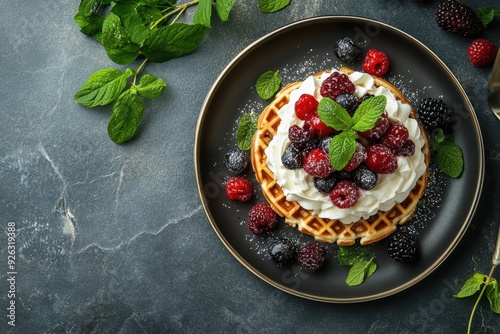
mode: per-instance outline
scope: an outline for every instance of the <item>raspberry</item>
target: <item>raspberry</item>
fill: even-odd
[[[341,60],[348,63],[353,63],[359,59],[361,51],[360,47],[349,37],[343,37],[336,42],[334,46],[334,54]]]
[[[312,131],[311,131],[309,126],[306,126],[302,128],[300,126],[293,124],[289,129],[288,133],[288,137],[294,146],[295,146],[300,149],[301,148],[312,138]]]
[[[260,235],[269,230],[277,226],[277,219],[276,214],[270,206],[266,203],[261,202],[254,205],[250,210],[248,214],[247,220],[249,229],[256,235]]]
[[[412,228],[400,228],[397,232],[392,235],[389,240],[388,252],[392,259],[399,262],[409,262],[414,261],[417,250],[417,246],[416,231]]]
[[[325,249],[319,245],[314,243],[311,243],[304,246],[299,250],[298,257],[298,264],[304,269],[312,271],[315,271],[322,267],[324,263],[326,255]]]
[[[284,167],[291,170],[294,170],[302,167],[303,161],[302,153],[299,150],[299,149],[292,145],[290,145],[284,152],[282,155],[281,160]]]
[[[335,175],[335,173],[331,174],[325,178],[321,178],[315,177],[314,180],[314,185],[315,187],[320,193],[327,194],[331,192],[337,181]]]
[[[360,143],[358,141],[356,144],[356,149],[353,155],[350,159],[347,164],[344,168],[344,170],[348,171],[352,171],[358,167],[365,160],[367,155],[365,147]]]
[[[398,156],[408,157],[413,155],[415,152],[415,143],[410,139],[408,139],[403,145],[401,148],[396,149],[395,154]]]
[[[327,177],[329,175],[333,172],[333,168],[329,159],[328,155],[323,150],[319,148],[315,148],[306,155],[303,162],[303,167],[306,173],[312,176],[323,178]]]
[[[377,173],[382,174],[390,174],[396,171],[397,167],[398,167],[397,160],[391,150],[387,147],[381,144],[374,144],[368,147],[367,154],[366,164],[369,169]]]
[[[480,19],[474,10],[470,7],[461,3],[456,0],[445,0],[438,4],[435,13],[436,20],[439,27],[447,31],[466,37],[477,35],[482,30],[483,26]]]
[[[348,208],[353,206],[357,203],[358,197],[358,187],[351,181],[346,180],[342,180],[336,184],[332,190],[329,195],[330,199],[334,205],[340,208]]]
[[[231,177],[226,183],[226,193],[229,199],[234,200],[245,202],[251,199],[253,189],[251,183],[246,179],[242,177]]]
[[[420,103],[417,109],[417,113],[420,120],[423,125],[429,130],[440,127],[444,127],[449,119],[450,111],[448,107],[442,100],[438,99],[428,98],[424,98]]]
[[[485,66],[489,65],[493,63],[496,57],[498,49],[496,45],[489,41],[485,39],[475,39],[469,46],[467,50],[471,63],[476,66]]]
[[[330,97],[328,98],[334,99],[338,96],[345,93],[353,93],[355,90],[355,86],[349,79],[348,75],[338,72],[333,72],[329,77],[324,80],[320,88],[320,92],[321,96],[326,97]]]
[[[305,122],[309,125],[314,134],[318,135],[321,138],[334,133],[335,131],[334,129],[326,125],[319,117],[320,116],[313,116],[312,118]]]
[[[388,57],[384,52],[374,49],[370,49],[367,53],[362,65],[363,70],[367,73],[372,75],[379,76],[383,76],[388,70],[390,65],[390,61]]]
[[[374,188],[378,179],[378,175],[367,167],[367,166],[363,164],[353,171],[353,180],[358,187],[365,190],[370,190]]]
[[[396,122],[398,123],[392,123],[391,125],[385,134],[382,139],[382,143],[390,148],[398,148],[402,147],[404,143],[408,140],[409,136],[408,130],[402,123]]]
[[[352,116],[359,105],[359,101],[358,99],[354,94],[350,93],[345,93],[340,95],[335,98],[335,101],[339,104]]]
[[[279,263],[291,263],[296,261],[297,257],[298,249],[297,245],[293,243],[293,242],[286,238],[279,238],[271,241],[271,244],[268,253],[271,259]]]
[[[238,174],[243,172],[246,168],[250,159],[248,153],[240,150],[236,149],[232,150],[225,154],[224,159],[224,164],[229,171]]]
[[[307,120],[314,116],[317,116],[317,110],[319,102],[317,101],[315,97],[309,94],[302,94],[296,102],[294,108],[295,106],[295,113],[298,118],[302,120]]]
[[[390,125],[390,122],[386,115],[382,115],[376,123],[374,127],[370,130],[359,133],[362,137],[369,139],[376,140],[382,138],[388,129]]]

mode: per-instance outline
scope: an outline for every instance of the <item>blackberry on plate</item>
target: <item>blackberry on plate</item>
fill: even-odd
[[[378,178],[378,174],[370,170],[366,165],[362,164],[359,167],[353,171],[352,176],[353,174],[353,179],[356,185],[360,188],[366,190],[370,190],[374,188],[377,182]]]
[[[402,227],[393,234],[389,239],[388,252],[392,259],[395,261],[407,263],[408,262],[412,262],[415,258],[417,251],[417,246],[416,231],[412,228],[407,227],[407,228]]]
[[[343,37],[336,42],[333,50],[335,55],[341,60],[348,63],[353,63],[360,58],[361,50],[359,46],[354,41],[354,40],[349,37]]]
[[[335,102],[339,104],[352,116],[359,105],[359,101],[357,97],[354,94],[350,93],[345,93],[340,95],[335,98]]]
[[[290,145],[284,152],[281,158],[281,160],[285,168],[292,170],[297,169],[302,167],[303,162],[303,158],[302,154],[299,149],[294,146],[295,145]]]
[[[445,127],[450,115],[450,111],[448,107],[441,99],[428,98],[424,98],[420,103],[417,109],[417,112],[419,119],[424,126],[429,130],[440,127]]]
[[[325,178],[321,178],[315,177],[314,180],[314,185],[315,187],[320,193],[327,194],[331,192],[337,181],[335,175],[335,173],[331,174]]]
[[[269,248],[268,253],[271,259],[279,263],[294,263],[297,259],[298,248],[296,244],[290,240],[286,238],[277,238],[272,240]]]
[[[244,151],[238,149],[234,149],[226,153],[224,157],[224,164],[227,169],[231,172],[237,174],[242,173],[246,168],[250,159],[248,153]]]
[[[322,267],[324,263],[326,257],[326,253],[325,249],[321,246],[315,243],[311,243],[304,246],[299,250],[298,257],[298,262],[301,267],[306,270],[315,271]]]

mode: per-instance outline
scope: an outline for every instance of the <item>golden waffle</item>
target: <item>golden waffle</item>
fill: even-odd
[[[335,242],[342,246],[349,246],[354,244],[359,237],[360,244],[364,245],[379,241],[393,233],[396,229],[398,224],[403,224],[413,215],[418,201],[424,193],[429,175],[427,171],[418,179],[416,185],[402,203],[398,203],[391,209],[385,212],[379,211],[368,219],[364,219],[348,224],[344,224],[338,220],[324,219],[312,214],[310,210],[303,209],[296,201],[288,201],[283,191],[276,181],[273,172],[267,167],[265,150],[276,132],[281,120],[277,113],[280,108],[288,103],[290,93],[301,85],[301,82],[289,84],[279,92],[273,102],[264,109],[259,117],[258,124],[258,129],[253,138],[251,150],[251,156],[252,166],[265,198],[276,212],[285,219],[286,223],[304,233],[314,236],[316,240],[331,243]],[[376,86],[383,86],[390,90],[398,100],[409,105],[409,100],[394,86],[381,78],[374,77]],[[427,167],[430,159],[428,139],[424,130],[420,125],[421,132],[425,142],[422,151],[425,157]],[[354,71],[346,68],[340,68],[342,72],[349,74]],[[411,108],[411,117],[415,118],[415,111]],[[318,72],[317,76],[323,74]]]

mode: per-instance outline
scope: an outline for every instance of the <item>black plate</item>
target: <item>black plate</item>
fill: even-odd
[[[195,144],[195,168],[199,194],[209,220],[218,236],[227,248],[245,267],[271,285],[295,295],[315,300],[331,302],[355,302],[371,300],[393,294],[411,286],[431,273],[454,249],[471,221],[482,187],[484,164],[483,144],[477,119],[469,100],[459,82],[439,58],[420,42],[403,32],[386,24],[360,17],[334,16],[312,18],[294,23],[277,30],[251,44],[229,64],[214,84],[205,101],[198,122]],[[256,198],[248,204],[227,200],[224,189],[224,181],[232,175],[223,166],[223,156],[227,151],[236,147],[235,132],[237,122],[243,113],[262,110],[266,103],[259,98],[254,88],[258,76],[268,70],[279,70],[284,85],[289,82],[301,81],[313,73],[343,65],[333,54],[333,45],[336,40],[347,35],[363,45],[363,53],[372,48],[386,52],[391,60],[390,72],[383,77],[398,86],[414,105],[423,97],[443,98],[454,112],[453,133],[464,154],[465,168],[460,178],[453,180],[438,173],[431,173],[431,182],[412,222],[419,232],[419,255],[413,264],[395,263],[387,254],[386,240],[369,247],[379,268],[375,274],[358,287],[348,287],[345,282],[348,268],[340,266],[335,256],[337,249],[336,245],[328,245],[329,257],[324,268],[314,273],[307,273],[294,266],[279,266],[266,256],[266,245],[270,237],[257,237],[252,235],[244,222],[249,209],[257,201],[263,199],[250,167],[245,175],[254,181]],[[313,241],[311,237],[302,235],[281,221],[279,229],[271,233],[297,239],[301,242]],[[361,70],[361,64],[349,65],[356,70]]]

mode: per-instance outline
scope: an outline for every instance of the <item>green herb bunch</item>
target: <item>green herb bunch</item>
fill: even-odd
[[[91,75],[74,96],[74,101],[91,108],[113,104],[112,111],[107,130],[110,138],[118,144],[129,140],[134,136],[145,108],[144,98],[155,99],[162,95],[166,86],[166,82],[152,74],[143,74],[144,67],[148,62],[161,63],[190,54],[197,49],[211,27],[214,10],[221,21],[227,21],[236,0],[192,0],[179,5],[176,0],[81,0],[78,11],[73,18],[83,34],[95,38],[104,48],[108,57],[117,64],[126,66],[138,60],[139,66],[135,69],[127,68],[123,70],[112,68],[99,69]],[[264,12],[274,12],[287,6],[291,0],[260,0],[258,7]],[[181,22],[181,18],[189,7],[196,9],[191,23]]]

